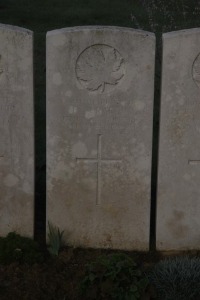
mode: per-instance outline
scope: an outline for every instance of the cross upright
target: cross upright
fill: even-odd
[[[76,158],[76,161],[83,161],[86,163],[96,163],[97,165],[97,184],[96,201],[96,205],[100,205],[101,201],[101,173],[102,163],[110,164],[111,163],[121,163],[121,160],[111,159],[102,159],[102,136],[103,135],[99,134],[97,136],[97,157],[95,158]]]

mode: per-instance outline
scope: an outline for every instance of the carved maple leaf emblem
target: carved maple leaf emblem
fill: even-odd
[[[3,68],[1,67],[2,63],[2,58],[0,54],[0,74],[3,73]]]
[[[97,90],[101,92],[105,90],[106,85],[115,85],[121,80],[124,75],[124,63],[123,59],[118,51],[112,47],[105,45],[93,45],[82,52],[77,61],[76,67],[76,71],[77,77],[81,84],[87,88],[88,90],[93,91]]]
[[[200,86],[200,54],[199,54],[194,61],[192,69],[192,74],[194,82],[196,83],[199,88]]]

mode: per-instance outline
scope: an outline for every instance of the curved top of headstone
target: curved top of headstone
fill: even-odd
[[[191,71],[192,78],[195,84],[200,88],[200,46],[199,48],[200,42],[200,28],[194,28],[190,29],[187,29],[169,32],[163,34],[163,42],[164,48],[163,46],[163,51],[169,54],[170,51],[171,55],[171,60],[174,56],[176,52],[176,55],[180,55],[179,52],[181,53],[183,59],[187,58],[188,67],[192,70]],[[185,51],[186,52],[180,52],[180,50],[178,50],[177,46],[181,48],[184,47]],[[187,64],[183,61],[182,60],[183,66],[185,66],[186,68]],[[172,63],[171,65],[172,69],[174,67],[174,63]],[[189,48],[185,48],[185,45],[188,45]],[[187,71],[186,71],[182,73],[187,73]],[[180,59],[179,62],[180,64]]]
[[[168,33],[163,33],[163,38],[171,38],[176,37],[181,35],[196,34],[200,34],[200,28],[193,28],[191,29],[185,29],[176,31],[166,32]]]
[[[151,32],[145,31],[127,27],[111,26],[94,25],[91,25],[87,26],[80,26],[63,28],[50,31],[47,32],[47,36],[52,35],[61,34],[69,32],[86,31],[90,31],[94,30],[95,31],[99,30],[102,31],[102,30],[107,31],[118,31],[122,32],[122,31],[126,32],[129,31],[139,35],[152,36],[150,37],[155,38],[155,34]]]
[[[72,27],[49,31],[47,34],[47,48],[52,44],[60,53],[58,56],[62,55],[61,51],[70,51],[71,55],[70,61],[72,62],[72,55],[73,57],[73,65],[75,69],[75,76],[78,83],[84,88],[91,92],[111,92],[120,83],[124,80],[126,71],[125,62],[125,57],[128,50],[129,53],[136,47],[140,49],[139,52],[141,54],[141,48],[144,42],[145,46],[143,46],[146,50],[148,46],[150,52],[153,48],[147,43],[154,44],[155,42],[155,34],[145,31],[132,29],[132,28],[109,26],[80,26],[76,27]],[[129,51],[126,46],[130,41],[134,42]],[[129,81],[126,76],[127,83]]]
[[[1,24],[0,22],[0,29],[4,29],[12,31],[25,33],[29,34],[33,34],[33,31],[30,30],[25,28],[20,27],[7,24]]]

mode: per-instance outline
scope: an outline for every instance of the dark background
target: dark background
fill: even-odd
[[[45,40],[46,32],[51,30],[74,26],[87,25],[113,25],[145,30],[156,33],[157,40],[156,67],[155,78],[154,126],[152,167],[151,224],[151,238],[150,245],[152,250],[155,245],[156,194],[157,158],[158,148],[160,95],[162,42],[161,41],[162,33],[177,30],[198,27],[200,27],[200,1],[196,0],[95,0],[0,0],[0,23],[14,25],[29,29],[34,32],[34,70],[35,92],[35,145],[36,163],[35,168],[36,174],[35,189],[36,187],[35,202],[35,238],[40,241],[45,241],[46,173],[46,118],[45,79]]]

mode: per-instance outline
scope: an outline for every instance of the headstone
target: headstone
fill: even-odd
[[[47,33],[47,166],[47,220],[65,232],[65,239],[67,243],[74,246],[108,248],[131,249],[148,249],[149,243],[150,194],[153,100],[155,40],[154,34],[127,28],[109,27],[95,27],[90,26],[64,29],[52,31]]]
[[[200,249],[200,236],[199,232],[200,224],[200,126],[200,29],[192,29],[163,34],[163,60],[162,81],[161,114],[160,137],[159,164],[158,183],[157,216],[157,248],[160,250],[175,250]]]
[[[10,231],[15,231],[21,235],[33,237],[34,197],[34,172],[33,157],[34,153],[33,138],[34,134],[33,127],[33,36],[31,31],[17,27],[0,24],[0,118],[0,236],[6,236]]]

